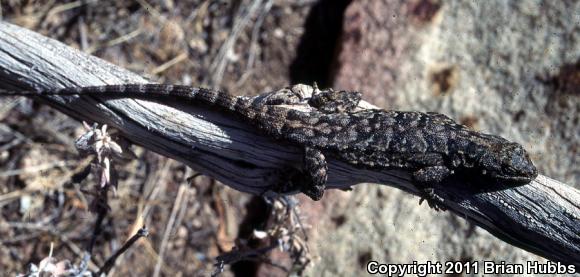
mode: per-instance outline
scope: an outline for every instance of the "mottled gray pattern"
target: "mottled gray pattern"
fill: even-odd
[[[276,139],[285,140],[304,147],[304,159],[301,171],[289,178],[295,187],[316,200],[322,198],[327,178],[326,156],[332,156],[358,167],[374,169],[401,169],[409,171],[420,188],[426,188],[443,180],[450,175],[464,173],[472,178],[486,177],[507,184],[517,184],[531,182],[537,175],[537,171],[522,146],[500,137],[473,131],[441,114],[431,113],[372,110],[354,111],[360,99],[360,93],[343,91],[319,90],[307,102],[316,111],[306,112],[279,107],[283,104],[296,104],[298,98],[289,91],[287,97],[276,95],[269,99],[257,97],[252,99],[235,97],[220,91],[176,85],[140,84],[136,85],[125,85],[75,88],[38,92],[22,92],[0,91],[0,95],[36,95],[41,94],[60,95],[87,94],[142,98],[176,98],[196,104],[209,105],[242,116],[244,120],[256,126],[264,133]]]

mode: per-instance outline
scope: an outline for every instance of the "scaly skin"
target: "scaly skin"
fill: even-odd
[[[327,177],[326,156],[331,156],[357,167],[376,169],[400,169],[410,171],[418,188],[428,188],[453,174],[462,173],[476,177],[486,177],[510,186],[530,182],[537,176],[537,171],[522,146],[500,137],[473,131],[442,114],[432,113],[389,111],[377,109],[354,111],[360,99],[360,94],[355,92],[318,90],[308,103],[318,110],[306,112],[280,107],[279,104],[292,103],[293,99],[255,100],[233,96],[220,91],[184,86],[148,84],[106,86],[69,88],[51,91],[12,91],[0,90],[0,95],[93,95],[150,99],[178,98],[196,104],[209,105],[234,114],[257,127],[264,133],[276,139],[292,142],[304,148],[304,157],[301,174],[292,178],[293,185],[316,201],[323,195]]]

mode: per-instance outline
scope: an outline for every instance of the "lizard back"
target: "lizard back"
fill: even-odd
[[[389,111],[376,109],[357,112],[325,114],[318,112],[307,113],[293,110],[288,111],[279,133],[292,142],[317,148],[346,162],[357,166],[373,168],[394,168],[415,170],[428,166],[444,166],[453,171],[468,171],[515,183],[529,182],[537,176],[537,171],[526,152],[521,145],[509,141],[501,137],[473,131],[442,114],[432,113]]]

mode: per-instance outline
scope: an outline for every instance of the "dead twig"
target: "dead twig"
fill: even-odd
[[[139,231],[134,235],[118,250],[108,259],[107,260],[103,266],[101,267],[96,275],[100,276],[103,274],[107,275],[114,265],[117,258],[131,247],[139,238],[148,236],[148,231],[146,227],[144,226],[143,228],[139,229]]]

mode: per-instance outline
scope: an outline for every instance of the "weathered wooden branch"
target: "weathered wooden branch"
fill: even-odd
[[[92,122],[105,123],[118,129],[128,139],[148,149],[177,160],[238,190],[255,194],[266,193],[283,177],[282,168],[301,161],[301,150],[294,146],[278,142],[259,134],[249,125],[227,115],[200,106],[188,106],[178,103],[161,104],[143,100],[125,99],[101,99],[93,97],[50,96],[41,99],[46,103],[77,119]],[[554,261],[580,266],[580,191],[544,176],[539,176],[534,182],[520,187],[482,191],[475,185],[452,180],[437,187],[437,193],[445,199],[445,204],[449,210],[490,232],[505,241]],[[0,22],[0,87],[12,89],[44,89],[78,86],[147,82],[140,76],[30,31],[4,22]],[[329,188],[347,188],[362,182],[386,184],[419,195],[407,173],[395,171],[378,172],[357,169],[330,158],[329,171]]]

